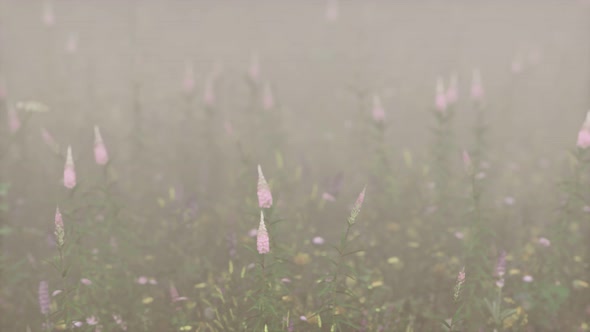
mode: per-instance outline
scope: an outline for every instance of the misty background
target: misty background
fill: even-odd
[[[577,1],[542,1],[515,3],[508,1],[472,3],[461,1],[342,1],[337,22],[326,22],[324,1],[55,1],[56,24],[48,30],[42,23],[44,2],[2,0],[0,4],[1,72],[12,101],[34,99],[51,105],[53,117],[46,119],[60,125],[59,132],[85,126],[73,120],[88,114],[96,122],[113,121],[124,127],[134,82],[140,82],[140,101],[150,118],[174,117],[178,112],[172,104],[180,93],[186,60],[193,61],[198,91],[202,89],[206,77],[217,64],[223,67],[218,95],[224,116],[240,110],[240,99],[227,97],[240,92],[241,74],[247,70],[252,52],[259,55],[262,75],[276,88],[275,96],[284,109],[289,134],[296,146],[311,154],[318,151],[309,147],[344,147],[339,145],[342,129],[358,106],[353,89],[363,89],[381,94],[390,128],[389,137],[394,145],[418,147],[424,144],[437,76],[447,77],[453,71],[458,72],[461,97],[467,97],[472,67],[481,68],[488,106],[496,110],[489,117],[496,136],[512,135],[511,142],[536,142],[560,148],[572,142],[573,136],[589,104],[590,23],[587,6]],[[78,36],[77,54],[67,54],[66,47],[70,34]],[[513,75],[509,67],[514,59],[523,62],[523,75]],[[530,56],[538,58],[539,65],[529,66]],[[462,103],[461,112],[469,113],[468,103]],[[336,160],[343,154],[335,152],[330,159]],[[59,121],[64,115],[74,123]]]
[[[281,118],[281,128],[287,137],[278,149],[288,149],[291,163],[313,165],[317,182],[349,167],[348,174],[367,173],[355,160],[370,158],[363,150],[364,139],[358,134],[359,114],[370,114],[372,94],[380,95],[386,114],[386,141],[391,148],[394,162],[401,162],[404,149],[428,159],[436,79],[458,74],[459,98],[455,120],[458,151],[471,143],[474,104],[469,99],[472,69],[480,68],[485,94],[485,106],[491,148],[505,164],[528,162],[535,164],[562,161],[565,149],[573,146],[578,129],[590,104],[590,20],[588,4],[582,1],[489,2],[473,3],[461,1],[341,1],[337,20],[326,19],[328,1],[19,1],[1,0],[0,5],[0,78],[7,94],[7,104],[37,100],[49,106],[51,112],[35,115],[29,120],[35,134],[26,133],[28,161],[5,157],[4,174],[19,174],[26,185],[27,204],[54,205],[42,194],[34,204],[29,200],[60,181],[61,166],[43,167],[50,155],[40,139],[39,127],[47,128],[63,147],[72,144],[74,152],[89,155],[93,125],[100,126],[113,156],[123,164],[134,157],[133,128],[142,127],[142,146],[149,147],[150,170],[145,176],[165,175],[171,183],[182,181],[172,170],[182,166],[198,175],[201,182],[211,178],[198,160],[198,149],[208,149],[207,140],[226,142],[225,125],[226,121],[241,136],[252,136],[243,120],[251,116],[252,94],[245,79],[253,57],[259,58],[261,82],[271,86]],[[210,126],[213,136],[186,135],[180,127],[187,112],[196,116],[195,123],[204,123],[202,104],[205,82],[215,72],[215,123]],[[195,92],[188,103],[182,87],[187,64],[194,68]],[[273,160],[273,151],[261,150],[251,155],[254,164]],[[226,144],[216,148],[229,157],[222,162],[230,164],[237,153]],[[48,3],[53,8],[54,22],[49,28],[43,21]],[[192,165],[183,157],[190,151],[195,151]],[[178,139],[185,141],[186,149],[179,148]],[[133,119],[141,112],[141,125]],[[23,172],[6,172],[16,167]],[[511,70],[516,63],[521,71]]]
[[[473,69],[480,68],[485,95],[483,107],[489,128],[490,163],[499,180],[491,184],[493,200],[528,197],[529,203],[515,227],[522,227],[541,220],[552,209],[552,193],[563,167],[567,150],[575,147],[577,133],[590,106],[590,4],[586,1],[340,1],[338,18],[326,19],[326,1],[236,1],[156,1],[74,0],[38,1],[0,0],[0,85],[5,91],[6,109],[21,102],[41,102],[50,110],[21,118],[28,130],[0,143],[0,180],[10,183],[9,210],[0,216],[18,236],[2,240],[2,250],[20,257],[44,254],[41,239],[52,232],[52,210],[64,197],[62,185],[63,159],[56,158],[42,141],[40,128],[47,128],[63,149],[71,144],[81,184],[88,183],[102,174],[92,163],[93,127],[99,125],[114,165],[112,176],[119,181],[116,191],[130,208],[140,210],[142,216],[125,216],[146,228],[158,226],[146,216],[157,207],[155,198],[174,186],[190,208],[215,214],[227,208],[228,220],[238,220],[241,211],[223,203],[238,190],[254,194],[257,164],[262,164],[268,178],[283,176],[286,193],[281,205],[317,184],[321,193],[334,175],[343,171],[345,202],[352,202],[364,184],[371,181],[366,162],[373,157],[363,130],[371,121],[372,95],[380,95],[385,113],[385,138],[393,165],[401,169],[409,152],[416,165],[424,166],[429,160],[436,80],[458,74],[459,97],[454,119],[458,164],[461,148],[471,146],[476,107],[469,97]],[[260,97],[246,79],[253,58],[259,59],[261,84],[271,86],[275,102],[271,120],[255,120]],[[203,90],[210,75],[214,75],[215,107],[203,107]],[[327,238],[338,238],[332,222],[335,211],[322,214],[327,223],[317,226]],[[293,173],[282,174],[277,158],[289,169],[299,168],[307,186],[290,184]],[[187,96],[183,88],[187,65],[192,65],[195,82],[194,94]],[[282,134],[276,142],[255,129],[272,127]],[[49,26],[43,22],[48,2],[52,6],[56,21]],[[9,137],[5,110],[1,111],[0,137]],[[244,171],[251,187],[244,187],[238,180]],[[236,170],[241,158],[250,168]]]

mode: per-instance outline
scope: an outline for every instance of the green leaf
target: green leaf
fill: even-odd
[[[501,320],[502,321],[516,313],[516,309],[507,309],[503,311],[500,316]]]
[[[0,236],[6,236],[10,235],[13,231],[13,229],[11,227],[7,226],[2,226],[4,227],[0,227]],[[1,207],[0,205],[0,209],[1,211]]]
[[[63,277],[61,278],[65,278],[66,277],[68,272],[70,268],[71,267],[67,267],[67,268],[63,270],[61,276]]]
[[[0,183],[0,196],[6,196],[10,187],[10,183]]]
[[[343,257],[355,254],[361,252],[365,251],[362,249],[357,249],[359,250],[355,250],[344,254],[341,256]]]

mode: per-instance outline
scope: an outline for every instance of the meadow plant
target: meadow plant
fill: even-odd
[[[481,103],[483,101],[484,95],[484,91],[482,83],[481,73],[479,68],[475,68],[472,72],[472,76],[470,94],[472,100],[477,103]]]
[[[449,80],[449,84],[446,91],[446,95],[445,98],[449,105],[453,105],[458,102],[459,98],[458,76],[456,72],[453,72],[451,75]]]
[[[487,135],[488,129],[485,118],[485,112],[483,98],[484,100],[484,92],[481,80],[481,75],[479,69],[474,69],[471,85],[471,97],[475,115],[475,122],[473,131],[474,135],[474,141],[475,145],[472,152],[472,156],[475,162],[476,170],[478,173],[482,164],[486,159],[485,151],[487,150]]]
[[[261,209],[267,209],[271,208],[273,202],[272,195],[269,185],[266,180],[263,173],[260,165],[258,165],[258,181],[257,188],[258,204]]]
[[[257,193],[260,211],[260,219],[258,228],[256,232],[256,252],[259,257],[259,261],[258,268],[253,276],[257,279],[254,289],[248,291],[246,297],[254,302],[248,311],[253,311],[253,316],[248,317],[246,321],[244,327],[248,329],[252,328],[262,330],[277,330],[284,326],[283,316],[287,311],[282,299],[286,290],[284,281],[286,276],[284,252],[280,248],[273,239],[273,234],[270,228],[281,220],[271,220],[270,217],[273,213],[274,209],[270,188],[263,175],[260,165],[258,167],[258,176]]]
[[[194,67],[191,61],[186,61],[185,66],[183,83],[182,81],[183,90],[187,97],[188,98],[194,94],[195,87],[194,68]]]
[[[483,311],[481,298],[484,297],[491,281],[489,269],[488,251],[491,246],[491,240],[494,235],[490,228],[486,223],[486,219],[482,205],[482,199],[483,191],[475,173],[472,159],[467,151],[463,151],[463,160],[470,186],[471,202],[467,216],[468,222],[466,226],[468,236],[465,242],[464,256],[465,266],[461,284],[464,291],[462,298],[462,310],[464,310],[464,314],[458,317],[460,321],[465,321],[467,329],[481,328],[477,324],[481,324]],[[470,277],[468,279],[464,278],[466,274]]]
[[[2,33],[9,42],[17,30],[31,38],[23,55],[42,54],[43,61],[28,72],[20,64],[21,42],[0,49],[0,313],[0,331],[289,331],[393,332],[436,331],[590,331],[590,288],[588,279],[590,195],[590,113],[572,140],[558,191],[553,190],[551,176],[562,168],[548,138],[559,143],[559,128],[526,132],[529,127],[542,128],[545,108],[580,103],[569,94],[545,94],[544,87],[556,92],[553,82],[562,81],[550,60],[540,65],[540,50],[495,48],[527,34],[484,40],[496,53],[471,72],[471,84],[458,81],[467,67],[443,56],[423,67],[404,44],[393,55],[376,48],[384,37],[404,31],[381,29],[380,7],[352,1],[325,0],[311,16],[304,12],[314,6],[302,6],[295,16],[320,21],[308,26],[322,31],[298,39],[300,24],[279,37],[296,45],[299,57],[290,68],[284,65],[283,53],[268,47],[282,25],[261,6],[245,6],[239,15],[253,7],[259,18],[247,29],[229,29],[214,6],[202,12],[216,19],[196,20],[188,9],[199,4],[172,6],[151,17],[160,4],[119,3],[128,10],[127,23],[99,26],[76,15],[78,9],[48,0],[14,11],[23,14],[32,8],[35,20],[8,19]],[[232,56],[206,58],[221,44],[228,55],[233,43],[205,40],[193,51],[189,40],[178,43],[184,50],[175,54],[173,38],[159,46],[156,41],[181,24],[193,42],[195,27],[182,25],[206,22],[224,23],[219,33],[245,34],[239,49],[261,47],[250,56],[236,53],[242,63],[236,73]],[[351,61],[340,67],[340,59],[306,67],[320,56],[339,58],[337,46],[348,46],[351,34],[363,42],[355,44]],[[430,149],[422,152],[427,114],[415,110],[430,104],[433,122]],[[345,203],[349,190],[368,178],[371,199],[365,202],[365,188],[350,207]],[[495,120],[501,126],[498,132],[519,135],[504,146],[488,132]],[[429,92],[415,90],[435,70],[451,70],[435,81]],[[111,70],[132,77],[126,84],[104,84]],[[130,29],[122,49],[108,48],[124,27]],[[316,70],[325,81],[300,83],[296,77]],[[561,54],[548,47],[548,59],[575,59],[579,52]],[[399,57],[405,65],[387,69],[378,59]],[[204,76],[205,65],[227,60],[228,71],[216,67]],[[168,87],[158,68],[176,73]],[[520,124],[512,125],[524,111],[537,112]],[[511,88],[510,96],[496,97],[498,86]],[[475,26],[460,33],[479,37],[482,30]],[[149,25],[174,14],[174,24]],[[352,99],[346,92],[348,79],[356,80]],[[57,206],[53,223],[47,223],[46,211]],[[521,8],[515,5],[514,12],[501,11],[505,21]],[[413,29],[412,40],[419,40],[424,29]],[[94,49],[106,50],[101,56],[87,56]],[[342,86],[327,86],[330,79],[344,82]],[[524,7],[529,14],[546,6]],[[558,115],[567,125],[570,112]],[[29,96],[43,100],[16,101]],[[118,60],[129,53],[129,64]],[[455,52],[466,48],[447,44]],[[484,89],[481,72],[488,73]],[[322,105],[324,96],[334,109]],[[463,128],[471,131],[463,142]],[[420,15],[440,15],[420,10]],[[495,107],[506,101],[510,107]]]
[[[47,129],[42,127],[41,130],[41,136],[43,140],[43,141],[51,150],[55,155],[59,157],[61,148],[53,136]]]
[[[365,198],[366,188],[363,189],[356,200],[349,215],[346,228],[336,249],[338,254],[336,259],[329,259],[333,270],[332,274],[320,280],[318,294],[322,299],[321,308],[314,314],[310,317],[315,317],[319,328],[322,328],[322,316],[325,317],[323,321],[329,326],[331,331],[340,331],[346,326],[354,328],[359,328],[358,321],[351,320],[351,317],[360,317],[356,313],[352,315],[343,315],[347,310],[356,311],[359,309],[354,305],[356,296],[352,290],[347,287],[346,279],[356,279],[356,274],[352,266],[345,264],[345,258],[363,250],[350,250],[351,230],[356,222]]]
[[[46,317],[46,324],[51,325],[63,326],[66,328],[70,326],[73,322],[71,315],[72,307],[72,303],[70,303],[70,296],[72,291],[68,284],[70,265],[66,263],[66,255],[67,249],[66,244],[70,245],[66,237],[66,230],[61,212],[60,212],[59,208],[56,208],[54,221],[55,227],[55,231],[54,232],[57,245],[58,256],[52,263],[53,266],[59,274],[61,289],[59,293],[60,294],[61,306],[54,318],[55,322],[51,324]],[[47,299],[44,293],[48,293],[47,289],[47,285],[45,282],[43,296],[43,305],[41,300],[42,294],[40,285],[39,298],[40,304],[45,310]],[[48,313],[44,315],[48,318]],[[50,330],[49,325],[46,329]]]
[[[63,179],[64,186],[68,189],[73,189],[76,185],[76,175],[75,166],[72,153],[72,149],[71,146],[68,146],[67,151],[66,160],[64,168]]]
[[[326,7],[325,16],[327,21],[330,22],[335,22],[338,20],[340,13],[339,0],[327,0]]]
[[[95,140],[94,153],[95,160],[98,165],[105,165],[108,163],[109,159],[108,153],[98,126],[95,126],[94,129]]]
[[[52,1],[48,0],[44,1],[44,9],[42,15],[42,20],[45,25],[49,28],[54,26],[55,22],[55,16]]]
[[[435,204],[442,218],[448,218],[450,212],[449,208],[453,202],[450,196],[453,191],[451,182],[450,181],[453,177],[451,156],[454,149],[454,144],[453,121],[454,112],[452,108],[448,107],[447,99],[442,78],[437,79],[435,94],[435,109],[433,113],[436,123],[433,129],[434,137],[434,143],[432,147],[433,166],[434,188],[436,193]]]
[[[15,134],[21,127],[21,122],[19,117],[14,107],[9,107],[8,110],[8,123],[9,129],[12,134]]]

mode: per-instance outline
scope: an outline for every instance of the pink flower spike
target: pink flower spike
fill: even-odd
[[[95,141],[94,151],[95,159],[96,163],[100,165],[105,165],[108,163],[109,159],[108,153],[103,141],[98,125],[94,127]]]
[[[322,195],[322,199],[326,201],[333,202],[337,201],[336,200],[336,198],[331,194],[327,192],[324,192]]]
[[[234,134],[234,130],[232,124],[229,120],[226,120],[224,123],[224,129],[227,135],[229,136],[233,136]]]
[[[466,275],[465,274],[465,268],[463,267],[461,271],[459,273],[457,279],[457,283],[463,283],[465,280]]]
[[[42,18],[43,22],[47,27],[51,27],[53,26],[55,22],[55,18],[52,4],[49,0],[45,2],[44,10]]]
[[[461,271],[458,274],[456,283],[454,289],[454,299],[456,302],[459,298],[465,281],[466,276],[465,271],[465,267],[463,267]]]
[[[51,303],[49,295],[48,285],[47,281],[41,281],[39,285],[38,296],[39,304],[41,313],[44,315],[48,315],[50,311],[50,303]]]
[[[78,34],[75,32],[71,32],[68,36],[68,38],[66,44],[66,52],[69,54],[74,54],[77,52],[78,48]]]
[[[268,82],[264,86],[262,100],[263,109],[266,110],[271,110],[274,106],[274,98],[271,86]]]
[[[577,145],[579,148],[584,149],[590,147],[590,111],[588,111],[586,118],[578,134]]]
[[[472,75],[471,97],[474,101],[478,101],[479,102],[483,99],[484,95],[484,91],[482,85],[481,78],[481,74],[479,70],[480,69],[474,69]]]
[[[260,208],[270,208],[273,202],[272,195],[268,184],[262,172],[260,164],[258,166],[258,175],[257,194]]]
[[[326,14],[325,14],[327,22],[334,22],[338,20],[339,14],[339,1],[337,0],[328,0],[327,3],[326,10]]]
[[[205,84],[203,100],[206,106],[211,107],[213,106],[215,102],[214,81],[212,77],[209,77],[206,82]]]
[[[79,281],[83,284],[87,286],[92,285],[92,281],[86,278],[83,278]]]
[[[585,129],[581,129],[578,134],[577,145],[579,148],[584,149],[588,148],[590,145],[590,131],[589,131]]]
[[[448,105],[445,93],[444,83],[442,78],[438,77],[436,84],[435,108],[438,112],[444,113],[446,110]]]
[[[180,297],[178,292],[174,284],[171,281],[169,291],[173,304],[175,302],[187,300],[187,298],[185,297]]]
[[[357,198],[351,210],[351,213],[348,219],[348,221],[349,225],[350,225],[354,224],[357,217],[360,212],[362,205],[364,201],[366,191],[366,187],[364,187],[362,191]]]
[[[586,116],[585,120],[583,124],[583,128],[589,130],[590,132],[590,111],[588,111],[586,115]]]
[[[521,57],[522,56],[518,55],[512,60],[511,65],[511,70],[513,74],[518,74],[522,72],[523,68]]]
[[[366,187],[364,187],[362,191],[357,198],[356,203],[355,201],[354,209],[356,209],[360,210],[362,205],[364,201],[366,191]]]
[[[257,53],[253,53],[251,57],[249,71],[248,69],[248,74],[250,78],[253,82],[258,82],[260,77],[260,68],[259,57]]]
[[[473,167],[471,158],[469,154],[466,150],[463,150],[462,157],[464,166],[467,172],[468,171],[470,174],[472,171],[472,167]]]
[[[501,251],[498,257],[495,270],[495,276],[499,277],[503,277],[505,275],[506,269],[506,253],[505,251]]]
[[[540,64],[541,60],[541,52],[537,49],[533,49],[535,50],[530,51],[528,55],[528,61],[531,66],[535,66]]]
[[[14,134],[15,133],[21,128],[21,123],[17,113],[15,109],[14,108],[9,106],[8,109],[8,120],[9,128],[10,132]]]
[[[76,185],[76,177],[74,161],[73,160],[71,146],[68,146],[67,152],[67,156],[64,171],[64,186],[69,189],[73,189]]]
[[[446,91],[446,97],[448,104],[453,104],[457,102],[458,98],[458,77],[456,73],[453,73],[450,78],[449,86]]]
[[[55,217],[55,224],[56,228],[64,228],[64,225],[61,213],[60,212],[59,207],[56,208]]]
[[[269,237],[264,221],[264,215],[262,210],[261,209],[260,221],[258,230],[257,235],[257,249],[260,255],[261,254],[265,254],[269,253],[270,249],[269,242]]]
[[[378,95],[374,95],[373,98],[373,104],[372,115],[375,122],[383,122],[385,118],[385,112],[382,106],[381,101]]]
[[[139,278],[138,276],[137,282],[138,284],[143,285],[147,284],[148,282],[148,278],[144,276],[140,276]]]
[[[0,77],[0,101],[4,100],[5,99],[7,94],[6,90],[6,86],[3,78]]]
[[[185,71],[183,84],[183,88],[185,92],[185,93],[190,94],[194,91],[195,84],[194,75],[194,71],[192,63],[188,60],[185,65]]]
[[[44,142],[46,144],[51,148],[54,152],[59,153],[59,145],[55,140],[49,131],[45,128],[41,128],[41,135]]]

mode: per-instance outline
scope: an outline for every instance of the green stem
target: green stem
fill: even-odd
[[[343,261],[343,253],[345,249],[346,243],[347,240],[349,235],[352,224],[348,223],[347,222],[347,227],[346,231],[341,240],[340,246],[339,249],[339,257],[338,264],[337,264],[333,279],[334,284],[335,284],[337,276]]]
[[[69,300],[68,296],[66,276],[67,272],[65,266],[65,261],[64,257],[63,246],[59,246],[58,248],[60,259],[60,265],[62,285],[63,290],[64,294],[64,323],[67,329],[72,330],[72,328],[69,323]]]
[[[341,240],[340,245],[338,249],[339,253],[338,261],[331,281],[332,286],[329,299],[328,306],[331,310],[330,312],[333,318],[335,309],[334,306],[336,304],[335,297],[335,292],[336,294],[338,276],[343,262],[344,256],[344,252],[350,231],[350,230],[354,224],[347,221],[347,227],[345,232]],[[332,324],[336,324],[333,321]],[[319,311],[317,314],[319,315]]]

